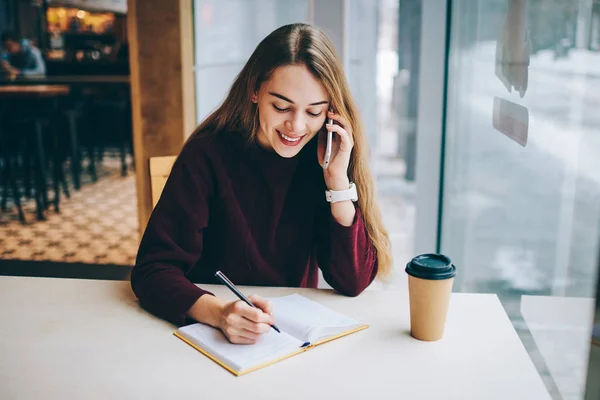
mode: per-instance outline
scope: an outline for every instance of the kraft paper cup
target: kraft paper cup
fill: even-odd
[[[448,307],[453,285],[456,269],[448,257],[440,254],[423,254],[414,258],[407,264],[406,271],[408,275],[411,335],[416,339],[424,341],[437,341],[443,337]]]

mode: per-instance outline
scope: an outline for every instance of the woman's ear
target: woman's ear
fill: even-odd
[[[257,103],[258,101],[256,93],[252,95],[251,100],[253,103]]]

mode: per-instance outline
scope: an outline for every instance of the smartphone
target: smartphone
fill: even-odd
[[[324,158],[323,169],[327,169],[328,166],[330,161],[332,149],[332,146],[333,132],[332,132],[328,130],[327,133],[327,139],[325,153]],[[333,124],[333,121],[330,117],[328,120],[328,124],[331,125]],[[333,111],[330,107],[329,111],[333,112]]]

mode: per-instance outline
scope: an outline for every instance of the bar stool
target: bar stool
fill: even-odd
[[[69,195],[68,189],[62,166],[62,162],[59,152],[57,131],[51,129],[46,132],[45,127],[52,126],[53,120],[52,116],[56,114],[57,98],[69,94],[69,87],[64,85],[33,85],[31,86],[0,86],[0,94],[7,102],[10,97],[10,102],[15,104],[18,111],[20,104],[22,113],[26,118],[19,122],[18,114],[12,126],[14,138],[22,138],[24,142],[23,149],[24,171],[28,171],[30,167],[28,159],[33,159],[34,181],[34,198],[36,205],[37,220],[45,220],[44,212],[49,206],[46,169],[47,165],[46,150],[50,148],[50,152],[53,168],[52,180],[54,192],[54,211],[59,212],[60,192],[61,183],[65,194]],[[15,172],[10,166],[15,164],[8,163],[10,171]],[[10,136],[12,133],[4,133],[4,137]],[[23,132],[18,132],[21,127]]]
[[[7,212],[7,202],[10,189],[15,206],[17,209],[19,221],[24,224],[26,222],[21,203],[21,195],[15,174],[18,166],[18,162],[17,158],[18,152],[15,151],[14,140],[10,140],[8,136],[8,131],[5,127],[5,120],[4,115],[5,105],[0,102],[0,175],[2,178],[2,184],[3,192],[1,204],[1,212]]]

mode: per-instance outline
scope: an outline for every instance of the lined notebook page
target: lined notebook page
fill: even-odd
[[[178,329],[178,332],[192,342],[217,358],[224,361],[237,371],[245,370],[279,358],[289,354],[299,349],[304,343],[282,331],[281,334],[271,329],[270,332],[262,335],[255,345],[242,345],[230,343],[221,331],[203,324],[197,323],[198,324],[189,325]]]
[[[363,325],[356,320],[336,312],[302,296],[297,294],[270,299],[273,305],[273,313],[276,323],[279,328],[302,341],[314,343],[318,341],[347,331],[359,327]]]

